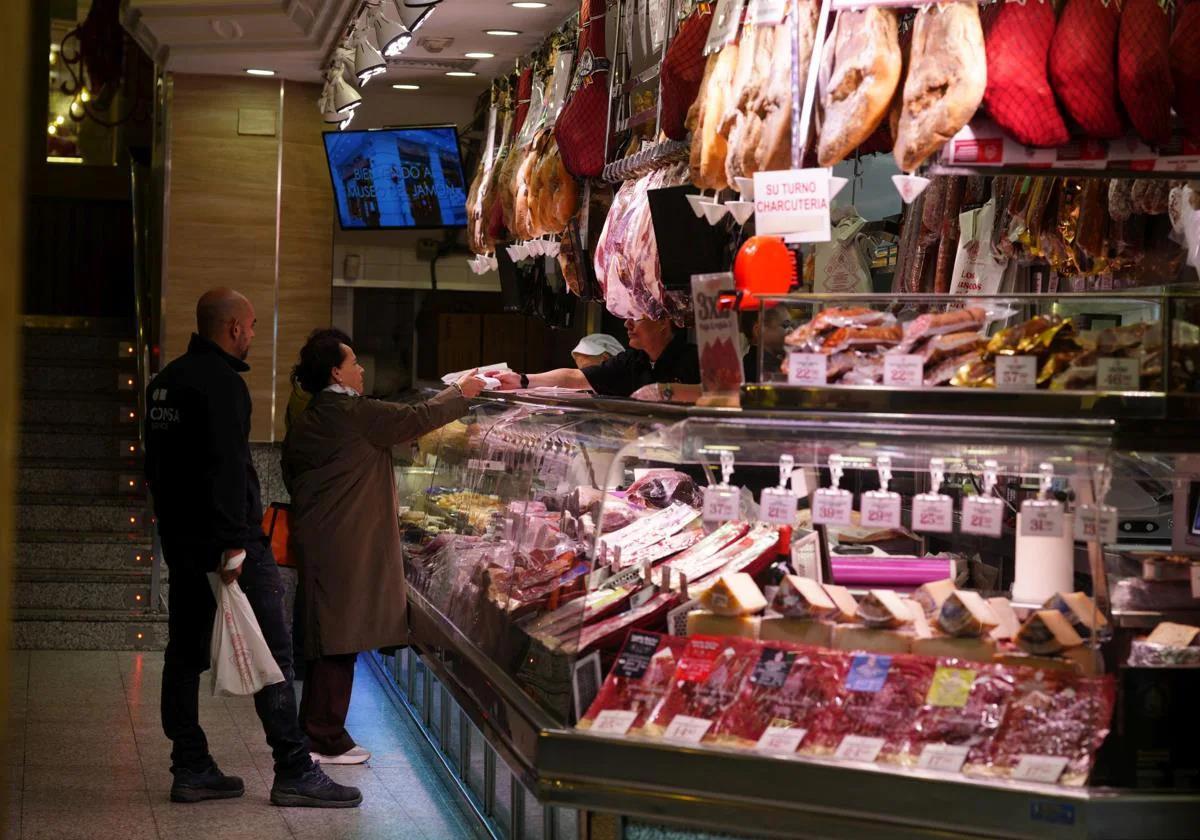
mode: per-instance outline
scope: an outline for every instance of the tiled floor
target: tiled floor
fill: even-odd
[[[356,740],[374,753],[368,766],[327,769],[336,780],[362,788],[365,803],[358,809],[329,811],[275,808],[267,800],[273,776],[271,757],[250,698],[214,698],[201,686],[201,718],[214,756],[224,771],[244,777],[247,793],[240,799],[186,805],[169,803],[169,743],[161,732],[158,708],[162,653],[14,651],[10,723],[5,751],[6,838],[69,840],[76,838],[266,840],[274,838],[458,840],[477,836],[474,824],[441,773],[434,755],[408,719],[394,708],[370,671],[360,661],[348,725]]]

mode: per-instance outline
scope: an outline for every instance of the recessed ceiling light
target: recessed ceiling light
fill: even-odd
[[[255,76],[265,76],[269,77],[275,75],[275,71],[269,69],[245,68],[244,73]]]
[[[521,35],[520,31],[503,29],[491,29],[485,31],[485,34],[494,36],[509,37]]]
[[[464,54],[466,58],[475,59],[489,59],[495,57],[494,53],[488,52],[469,52]]]
[[[449,71],[444,75],[451,77],[460,77],[462,78],[473,77],[477,75],[475,72],[467,71]]]
[[[544,8],[549,4],[545,2],[523,2],[511,2],[510,6],[519,9],[539,9]]]
[[[415,84],[400,83],[402,84],[393,84],[391,88],[398,90],[419,90],[421,85]]]

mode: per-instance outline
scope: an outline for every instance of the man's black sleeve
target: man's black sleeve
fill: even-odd
[[[209,501],[213,542],[222,550],[245,549],[248,539],[246,517],[248,441],[250,408],[249,393],[239,376],[221,378],[206,389],[205,432],[204,446],[207,468],[202,478],[207,484],[205,495]]]
[[[626,351],[597,365],[593,365],[583,368],[582,372],[593,390],[601,396],[629,397],[636,389],[630,364],[631,358],[630,351]]]

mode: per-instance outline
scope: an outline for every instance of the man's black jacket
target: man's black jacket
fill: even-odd
[[[148,388],[146,431],[146,475],[152,492],[157,523],[172,565],[179,562],[208,571],[215,570],[221,552],[263,541],[260,487],[248,448],[252,400],[240,374],[250,368],[203,337],[193,335],[186,353],[166,366],[151,382]]]

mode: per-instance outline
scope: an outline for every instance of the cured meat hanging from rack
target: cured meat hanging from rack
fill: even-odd
[[[502,210],[503,227],[513,233],[515,221],[515,209],[517,185],[517,176],[525,160],[526,152],[520,142],[525,120],[528,115],[533,85],[533,67],[526,67],[520,74],[517,92],[517,101],[513,133],[514,140],[500,172],[499,199]]]
[[[985,53],[978,7],[975,0],[956,0],[944,4],[925,7],[918,11],[914,25],[910,64],[904,87],[903,101],[894,153],[900,169],[905,172],[912,172],[939,149],[971,120],[982,101],[986,87],[986,62],[979,60]]]
[[[1021,144],[1041,148],[1052,148],[1066,144],[1070,138],[1065,124],[1059,112],[1048,78],[1048,60],[1056,24],[1054,9],[1049,0],[1010,0],[988,8],[985,39],[987,68],[987,84],[983,103],[998,125]]]
[[[604,0],[581,0],[577,69],[570,96],[555,125],[555,137],[567,171],[579,178],[594,178],[600,176],[604,168],[609,105],[609,64],[606,56],[605,13]]]
[[[486,177],[481,200],[481,219],[480,224],[486,251],[493,251],[496,245],[504,236],[503,212],[499,200],[503,164],[511,150],[511,145],[513,134],[513,113],[506,96],[505,102],[502,106],[503,116],[501,136],[498,142],[496,156],[492,163],[490,172]]]
[[[755,167],[754,155],[756,138],[761,132],[761,119],[755,108],[755,103],[760,99],[768,78],[775,44],[776,27],[747,25],[742,30],[742,39],[732,89],[719,130],[726,138],[725,181],[731,185],[736,184],[736,178],[752,175]]]
[[[755,164],[758,171],[770,171],[790,168],[792,163],[792,67],[796,66],[797,86],[802,92],[805,88],[815,39],[820,5],[814,0],[800,0],[789,12],[783,23],[778,26],[775,41],[776,48],[772,58],[770,75],[757,108],[761,118],[761,127],[755,152]],[[793,63],[792,30],[794,26],[798,49]],[[798,10],[799,20],[794,22],[792,15],[793,10]]]
[[[1170,66],[1175,90],[1174,108],[1185,134],[1193,140],[1200,142],[1200,1],[1190,0],[1179,11],[1170,43]]]
[[[1066,112],[1080,127],[1087,137],[1099,139],[1116,139],[1124,133],[1125,125],[1120,110],[1117,82],[1117,42],[1121,16],[1120,0],[1068,0],[1054,34],[1049,59],[1049,71],[1051,84]]]
[[[697,100],[698,113],[696,127],[693,131],[691,157],[691,172],[692,182],[701,189],[723,190],[729,186],[726,179],[725,162],[728,152],[727,138],[720,132],[720,124],[726,109],[738,60],[739,47],[736,42],[727,45],[709,58],[711,70],[707,71],[708,79]]]
[[[692,105],[696,100],[706,69],[704,47],[713,16],[711,7],[702,5],[680,24],[678,32],[668,47],[662,63],[660,101],[661,105],[660,128],[668,138],[679,141],[686,139],[687,133],[686,119]]]
[[[1118,48],[1118,82],[1121,99],[1137,134],[1144,141],[1154,147],[1164,143],[1170,138],[1170,116],[1173,91],[1170,62],[1170,23],[1165,0],[1126,0],[1121,18]]]

